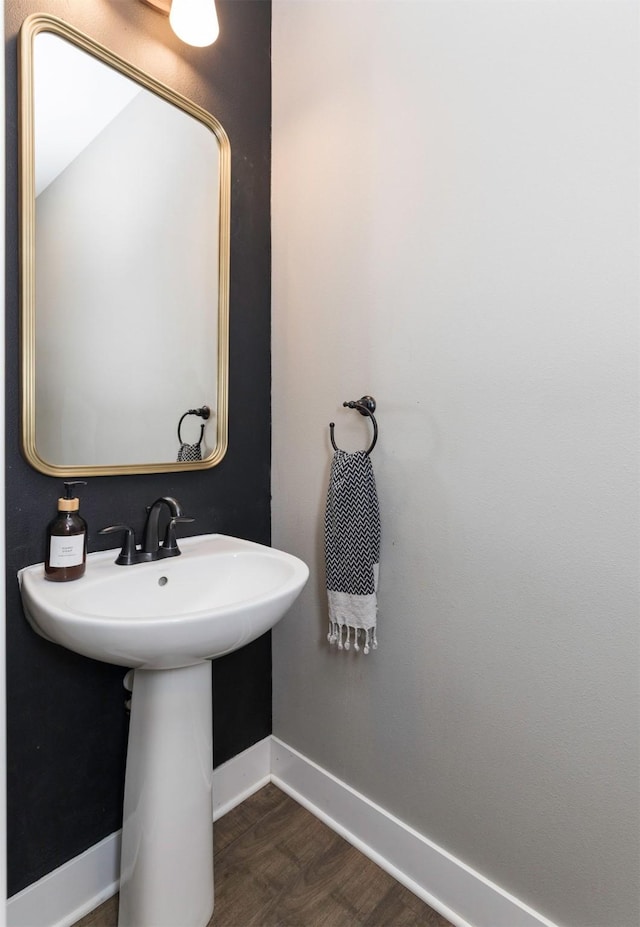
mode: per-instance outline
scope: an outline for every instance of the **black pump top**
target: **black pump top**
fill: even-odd
[[[76,512],[79,508],[79,499],[72,495],[74,485],[87,485],[86,481],[78,480],[76,481],[65,481],[63,485],[65,493],[64,497],[58,499],[58,511],[67,513],[72,512]]]
[[[73,493],[73,487],[76,485],[87,485],[87,482],[82,480],[78,480],[74,481],[65,481],[63,485],[64,485],[65,489],[64,499],[69,500],[74,498]]]

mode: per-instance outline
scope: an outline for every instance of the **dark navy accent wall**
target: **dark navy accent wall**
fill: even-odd
[[[118,521],[142,528],[146,506],[160,495],[173,494],[197,520],[181,533],[223,532],[266,543],[270,542],[270,51],[271,5],[269,0],[217,0],[221,36],[211,49],[189,49],[170,33],[167,19],[136,0],[88,3],[84,0],[7,0],[7,359],[7,516],[8,866],[9,894],[14,894],[120,827],[128,716],[124,708],[123,669],[76,656],[35,636],[22,615],[15,571],[44,557],[44,530],[60,493],[60,480],[37,473],[23,459],[19,444],[19,360],[17,83],[16,36],[23,19],[33,11],[57,15],[213,113],[230,136],[232,160],[230,323],[230,433],[228,454],[213,470],[162,475],[92,478],[82,493],[81,511],[89,524],[89,550],[113,547],[113,542],[96,536],[99,528]],[[271,733],[271,655],[269,634],[243,649],[214,663],[214,766],[219,764]]]

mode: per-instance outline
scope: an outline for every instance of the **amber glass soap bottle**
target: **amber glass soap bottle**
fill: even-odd
[[[45,570],[46,579],[58,582],[64,582],[78,579],[83,576],[86,566],[87,532],[87,524],[79,514],[79,499],[72,496],[74,485],[86,485],[85,481],[64,482],[65,491],[64,498],[58,498],[58,514],[49,524],[47,528]]]

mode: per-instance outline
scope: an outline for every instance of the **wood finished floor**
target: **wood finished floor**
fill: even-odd
[[[207,927],[397,927],[452,927],[447,921],[314,816],[270,783],[214,824],[215,912]],[[117,927],[117,895],[76,923],[75,927]]]

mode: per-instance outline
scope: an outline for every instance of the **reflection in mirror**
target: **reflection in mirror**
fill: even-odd
[[[229,252],[229,144],[223,129],[211,116],[55,18],[37,15],[26,20],[22,32],[21,89],[22,93],[23,445],[28,460],[41,471],[56,475],[149,472],[211,466],[223,458],[227,437],[228,272]],[[190,416],[178,427],[187,412],[208,407],[207,419]]]

